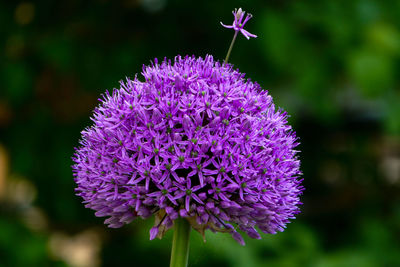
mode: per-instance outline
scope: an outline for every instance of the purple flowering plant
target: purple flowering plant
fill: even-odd
[[[248,39],[255,36],[242,28],[252,16],[239,9],[233,12],[234,18],[233,24],[225,27],[234,29],[235,33],[225,62],[221,63],[208,54],[205,58],[190,56],[176,56],[173,61],[166,59],[161,62],[155,59],[150,66],[143,66],[143,82],[136,76],[120,83],[120,88],[104,94],[92,117],[93,125],[82,131],[82,138],[74,156],[73,174],[77,186],[76,190],[86,207],[96,211],[95,215],[109,217],[104,221],[109,227],[118,228],[140,217],[144,219],[155,215],[155,225],[150,230],[150,239],[161,238],[170,227],[175,227],[171,261],[171,266],[187,266],[188,236],[192,227],[204,236],[205,230],[230,233],[235,240],[244,245],[240,231],[252,238],[261,239],[259,232],[271,234],[284,230],[285,226],[299,212],[300,198],[303,188],[301,184],[297,146],[298,140],[295,133],[287,122],[288,113],[275,107],[271,96],[260,85],[245,78],[244,74],[227,62],[238,31]]]
[[[234,20],[232,25],[226,25],[221,22],[220,22],[223,27],[228,28],[233,28],[235,31],[235,33],[240,32],[248,39],[250,39],[250,37],[252,37],[256,38],[257,36],[253,34],[250,33],[244,29],[244,26],[248,20],[249,21],[252,17],[252,14],[247,13],[246,18],[245,16],[245,12],[240,8],[238,9],[236,9],[233,11],[232,12],[234,16]],[[244,17],[245,17],[244,21],[243,20]]]

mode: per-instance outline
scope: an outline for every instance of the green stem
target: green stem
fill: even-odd
[[[174,230],[172,247],[171,256],[170,267],[187,267],[189,252],[189,247],[190,233],[191,227],[189,223],[185,218],[179,218],[174,221]]]
[[[228,63],[228,60],[230,56],[232,49],[238,33],[238,31],[235,31],[235,33],[232,40],[229,48],[224,62],[227,63]]]

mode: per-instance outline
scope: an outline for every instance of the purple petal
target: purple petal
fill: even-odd
[[[226,25],[221,22],[220,23],[221,25],[226,28],[233,28],[233,26],[231,25]]]
[[[240,245],[244,246],[245,244],[243,237],[237,232],[234,232],[233,231],[232,236]]]
[[[156,239],[155,238],[157,235],[159,231],[159,228],[157,227],[153,227],[152,229],[151,227],[150,234],[150,240]]]
[[[249,38],[252,37],[256,38],[258,36],[253,34],[252,34],[247,31],[243,29],[240,29],[240,31],[247,39],[251,39]]]
[[[186,210],[184,209],[180,209],[179,212],[180,217],[184,217],[182,218],[187,217],[188,217],[188,214]]]

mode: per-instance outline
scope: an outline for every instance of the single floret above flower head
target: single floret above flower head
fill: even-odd
[[[203,234],[206,229],[216,232],[228,232],[240,243],[245,244],[238,230],[242,231],[252,238],[261,238],[256,228],[262,232],[272,234],[283,230],[286,224],[299,213],[300,197],[303,189],[300,178],[299,162],[295,148],[298,144],[295,133],[287,122],[288,115],[282,109],[276,109],[271,96],[256,83],[246,79],[244,74],[234,69],[232,65],[215,61],[211,55],[203,58],[177,56],[174,60],[154,61],[151,65],[143,67],[144,82],[137,78],[121,81],[120,88],[104,95],[92,118],[94,124],[82,132],[81,146],[75,149],[73,169],[77,195],[82,197],[86,206],[96,211],[96,216],[108,216],[105,223],[114,228],[120,227],[139,217],[147,218],[154,214],[156,218],[155,225],[150,231],[150,238],[161,237],[179,217],[186,218],[194,229]]]
[[[235,9],[232,13],[234,17],[234,21],[233,21],[232,25],[226,25],[221,22],[220,22],[223,27],[228,28],[232,28],[236,31],[234,32],[239,32],[239,31],[248,39],[250,39],[250,37],[256,38],[258,36],[249,32],[244,29],[244,26],[247,22],[249,20],[252,18],[252,14],[248,13],[245,18],[243,22],[243,18],[244,18],[246,12],[241,9],[242,8],[236,9],[235,7]]]

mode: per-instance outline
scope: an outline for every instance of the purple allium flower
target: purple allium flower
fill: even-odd
[[[173,62],[166,60],[160,63],[155,59],[151,66],[144,66],[142,73],[146,81],[141,81],[136,77],[132,80],[121,81],[120,88],[104,95],[92,118],[94,124],[82,132],[82,138],[74,156],[73,170],[77,195],[82,197],[86,206],[96,211],[95,216],[109,216],[105,223],[114,228],[120,227],[138,217],[145,218],[156,215],[155,225],[150,231],[150,238],[161,237],[179,216],[187,218],[193,228],[203,234],[206,229],[231,233],[234,239],[245,244],[237,229],[246,233],[252,238],[261,238],[255,227],[265,233],[275,233],[284,229],[285,225],[299,213],[300,197],[302,190],[296,147],[298,143],[296,136],[288,124],[286,112],[275,108],[271,96],[257,84],[248,80],[230,64],[222,64],[213,60],[212,56],[201,58],[177,56]]]
[[[248,13],[245,18],[243,22],[243,18],[244,18],[246,12],[239,8],[240,9],[235,9],[232,13],[234,16],[234,20],[232,25],[226,25],[221,22],[220,22],[223,27],[228,28],[233,28],[235,31],[236,32],[240,31],[247,39],[251,39],[249,38],[252,37],[256,38],[258,36],[253,34],[252,34],[244,29],[244,24],[245,26],[246,22],[252,18],[252,14]]]

